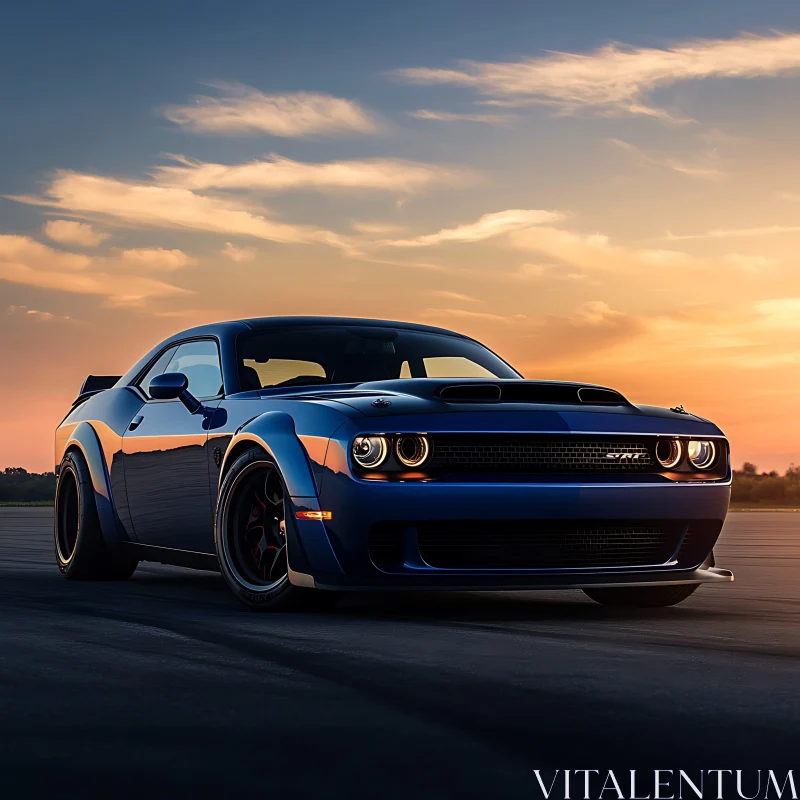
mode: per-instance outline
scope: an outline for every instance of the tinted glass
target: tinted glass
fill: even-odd
[[[263,364],[252,359],[246,359],[242,362],[246,368],[254,370],[258,377],[259,387],[296,384],[305,378],[309,378],[312,382],[319,378],[324,382],[326,376],[324,369],[320,363],[309,361],[274,358]]]
[[[164,373],[166,368],[176,351],[178,347],[172,347],[165,351],[156,361],[139,382],[139,386],[148,398],[150,397],[149,388],[150,383],[153,378]]]
[[[206,340],[183,343],[177,349],[164,372],[171,373],[183,373],[188,379],[188,391],[196,397],[201,398],[213,397],[222,393],[222,377],[218,349],[215,341]]]
[[[463,356],[436,356],[423,358],[423,363],[427,377],[446,378],[487,378],[498,377],[485,367]]]
[[[454,336],[389,328],[329,326],[308,326],[242,334],[237,341],[237,354],[241,389],[246,390],[332,383],[353,383],[400,378],[451,377],[520,378],[514,370],[480,344]]]

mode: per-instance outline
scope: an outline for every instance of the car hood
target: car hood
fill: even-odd
[[[401,379],[371,382],[303,392],[301,398],[346,406],[364,417],[383,420],[382,425],[421,430],[431,427],[429,415],[448,415],[449,420],[440,419],[443,427],[452,429],[456,419],[466,422],[466,415],[483,417],[486,428],[515,430],[630,431],[694,435],[720,435],[721,431],[707,420],[681,410],[635,405],[614,390],[591,384],[542,381],[463,379]]]

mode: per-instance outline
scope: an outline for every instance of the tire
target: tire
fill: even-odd
[[[635,608],[651,608],[672,606],[680,603],[688,598],[699,588],[699,584],[678,584],[673,586],[655,586],[600,588],[583,590],[592,600],[607,606]]]
[[[69,580],[128,580],[136,569],[138,561],[115,554],[108,548],[103,537],[98,518],[91,476],[85,459],[80,452],[70,451],[65,456],[59,469],[54,510],[54,550],[59,570]]]
[[[237,458],[224,477],[220,490],[215,525],[215,542],[221,573],[232,592],[244,605],[253,610],[283,611],[310,607],[332,593],[293,585],[289,580],[286,544],[285,511],[288,504],[285,484],[278,468],[263,449],[254,446]]]

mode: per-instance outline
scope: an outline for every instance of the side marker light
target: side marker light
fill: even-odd
[[[298,519],[321,520],[332,520],[332,511],[311,510],[309,511],[300,511],[296,512],[296,516]]]

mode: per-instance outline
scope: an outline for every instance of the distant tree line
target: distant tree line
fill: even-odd
[[[27,472],[23,467],[9,467],[0,472],[0,503],[16,502],[24,503],[53,501],[56,481],[55,474],[51,472],[39,474]]]
[[[800,507],[800,467],[791,464],[783,476],[776,471],[759,473],[756,466],[749,462],[745,462],[741,470],[734,470],[732,488],[732,502],[739,504],[757,506],[777,506]]]
[[[800,468],[792,464],[783,476],[775,471],[759,473],[756,466],[749,462],[745,462],[741,470],[733,470],[732,502],[745,505],[761,506],[789,506],[800,507]],[[0,503],[17,502],[21,503],[53,501],[55,492],[55,474],[51,472],[39,474],[31,473],[20,467],[9,467],[0,472]]]

